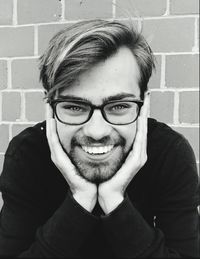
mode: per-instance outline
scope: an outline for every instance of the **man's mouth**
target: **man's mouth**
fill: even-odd
[[[113,149],[114,145],[109,145],[105,146],[81,146],[83,150],[87,153],[91,155],[100,155],[109,153],[112,149]]]

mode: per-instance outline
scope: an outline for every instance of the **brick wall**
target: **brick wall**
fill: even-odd
[[[198,0],[82,0],[0,0],[0,172],[3,164],[4,155],[10,139],[26,127],[44,119],[43,91],[38,79],[37,59],[45,48],[50,37],[61,28],[81,19],[94,18],[100,18],[125,20],[131,14],[143,16],[144,33],[156,55],[157,63],[157,71],[153,76],[149,85],[151,92],[151,116],[165,122],[184,135],[190,142],[195,152],[197,163],[199,163],[199,122],[198,118],[199,104],[198,90],[199,74],[198,70],[199,62],[198,57],[199,31]]]

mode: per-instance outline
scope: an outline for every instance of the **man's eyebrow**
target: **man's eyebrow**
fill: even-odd
[[[130,97],[135,99],[136,97],[136,95],[128,93],[118,93],[120,94],[113,95],[103,98],[103,103],[110,101],[119,100],[126,98],[130,98]],[[80,101],[89,102],[87,103],[92,103],[89,99],[81,97],[80,97],[73,95],[63,95],[61,94],[60,93],[59,98],[69,100]]]
[[[116,100],[120,100],[126,98],[131,97],[135,99],[136,97],[136,95],[128,93],[120,93],[115,95],[114,95],[103,98],[103,102],[113,101]]]
[[[59,94],[59,98],[66,100],[81,101],[82,101],[86,102],[91,103],[91,101],[89,99],[80,97],[73,95],[65,95]]]

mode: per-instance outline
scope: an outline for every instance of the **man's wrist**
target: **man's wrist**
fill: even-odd
[[[85,209],[89,212],[93,212],[92,211],[96,203],[97,197],[97,195],[95,194],[92,195],[80,193],[77,192],[73,194],[73,198]]]
[[[110,193],[105,196],[103,195],[99,195],[98,200],[101,207],[105,214],[108,214],[118,207],[124,199],[123,195],[121,194],[114,194]]]

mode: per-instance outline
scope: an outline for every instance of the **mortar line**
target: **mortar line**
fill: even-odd
[[[116,0],[112,0],[112,16],[114,20],[116,17]]]
[[[34,27],[34,56],[38,56],[38,27],[36,24]]]
[[[179,124],[179,92],[175,91],[174,94],[174,108],[173,117],[173,121],[175,125]]]
[[[185,123],[173,124],[168,123],[167,125],[169,125],[171,127],[188,128],[195,128],[199,129],[199,124],[194,123],[194,124],[189,123]]]
[[[12,122],[9,122],[8,126],[9,138],[9,143],[11,141],[12,137]]]
[[[21,91],[21,111],[19,112],[21,112],[20,116],[20,120],[23,121],[27,120],[26,119],[25,114],[25,93]]]
[[[167,19],[174,19],[191,18],[196,18],[200,17],[196,14],[191,14],[189,15],[179,15],[161,16],[147,16],[142,18],[144,20],[157,20],[162,19],[160,20]],[[51,22],[37,23],[38,26],[44,25],[59,24],[65,24],[75,23],[81,21],[82,21],[82,19],[79,19],[75,20],[65,20],[56,22],[56,21]],[[17,27],[24,27],[33,26],[37,24],[31,23],[28,24],[22,24],[4,25],[0,25],[0,28]],[[127,18],[119,17],[121,18],[116,18],[116,20],[120,21],[126,21],[131,19],[129,18]],[[134,22],[134,20],[141,20],[141,18],[138,18],[133,17],[131,18]],[[111,21],[114,19],[112,18],[107,18],[104,20]],[[18,0],[13,0],[16,1]]]
[[[12,92],[13,93],[44,93],[44,90],[42,89],[23,89],[19,88],[17,89],[5,89],[1,90],[1,92],[8,93]]]
[[[181,92],[188,92],[186,91],[192,92],[196,91],[199,92],[199,88],[173,88],[168,87],[164,88],[153,88],[149,90],[152,92],[176,92],[174,91]]]
[[[199,41],[198,36],[198,18],[196,18],[194,22],[194,45],[192,49],[193,52],[198,52],[199,51],[198,44],[199,46],[198,41]]]
[[[160,87],[161,89],[166,88],[166,77],[165,79],[166,74],[165,76],[166,70],[166,59],[165,55],[161,55],[161,72]]]
[[[12,89],[12,60],[7,60],[7,79],[8,77],[7,85],[7,89]]]
[[[170,14],[170,0],[166,0],[166,11],[164,15],[165,16],[169,16]]]
[[[18,22],[17,19],[17,0],[13,0],[13,10],[12,23],[12,27],[13,25],[16,26]]]
[[[64,23],[65,19],[65,0],[61,0],[61,21],[63,21]]]

